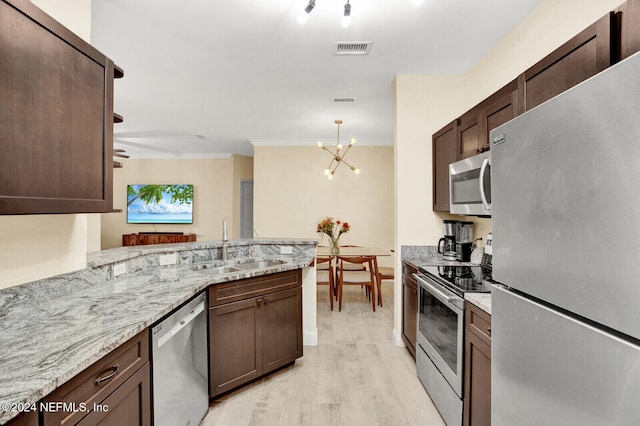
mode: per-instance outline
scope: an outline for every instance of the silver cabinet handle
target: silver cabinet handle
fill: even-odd
[[[112,370],[112,372],[104,376],[95,379],[95,385],[98,386],[102,383],[110,380],[118,374],[119,366],[118,364],[117,364],[112,367],[111,367],[104,371]]]

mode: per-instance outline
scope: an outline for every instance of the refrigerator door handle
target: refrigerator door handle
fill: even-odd
[[[490,166],[490,158],[484,158],[480,171],[479,180],[479,185],[481,200],[483,205],[486,210],[491,211],[491,204],[487,200],[486,195],[484,189],[484,179],[487,167]]]

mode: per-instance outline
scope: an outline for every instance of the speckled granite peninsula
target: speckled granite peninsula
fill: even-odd
[[[0,414],[0,424],[4,424],[20,412],[5,410],[6,404],[35,403],[61,385],[126,341],[168,314],[180,305],[213,284],[307,267],[314,258],[317,240],[262,239],[229,241],[229,261],[221,261],[221,243],[217,241],[120,248],[89,254],[87,268],[79,271],[0,290]],[[283,262],[277,265],[213,276],[198,272],[196,265],[206,263],[217,265],[241,263],[275,258]],[[176,265],[160,266],[160,256],[175,255]],[[123,262],[127,272],[114,278],[114,265]],[[291,247],[291,254],[281,254],[281,246]]]

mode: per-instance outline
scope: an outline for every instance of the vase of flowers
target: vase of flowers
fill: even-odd
[[[339,220],[334,221],[332,217],[327,217],[317,225],[317,232],[322,236],[326,234],[330,240],[330,253],[333,255],[338,255],[340,251],[339,240],[343,233],[349,232],[350,228],[349,224],[346,222],[342,222]]]

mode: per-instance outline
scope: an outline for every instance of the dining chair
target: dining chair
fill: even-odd
[[[339,264],[338,294],[339,306],[339,311],[341,311],[343,291],[343,285],[358,285],[366,287],[372,303],[372,308],[375,313],[376,302],[375,295],[376,280],[374,263],[376,258],[375,256],[350,256],[346,257],[338,256],[337,260]],[[344,269],[344,262],[355,264],[360,264],[364,270],[348,270]],[[368,265],[368,269],[364,268]]]
[[[332,257],[318,257],[314,260],[316,267],[316,285],[329,285],[329,296],[330,306],[331,312],[333,309],[334,295],[335,291],[334,270],[332,264]]]
[[[362,271],[366,270],[365,265],[356,263],[349,262],[347,256],[343,257],[344,262],[340,263],[336,262],[336,272],[335,270],[336,277],[335,281],[337,282],[340,269],[344,269],[346,271]],[[355,245],[342,245],[339,247],[359,247],[361,246]],[[336,301],[338,296],[337,291],[336,292]]]
[[[395,277],[394,268],[390,267],[377,267],[377,263],[376,261],[377,272],[377,276],[378,298],[378,305],[382,308],[382,295],[381,288],[383,280],[393,280]]]

